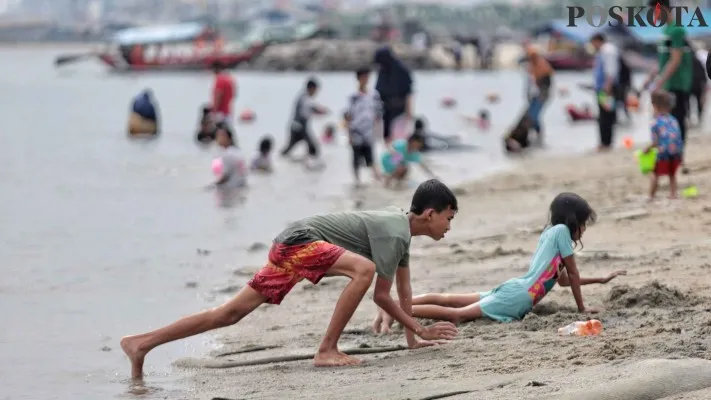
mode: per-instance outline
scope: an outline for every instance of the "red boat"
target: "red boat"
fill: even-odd
[[[210,69],[214,61],[219,61],[227,68],[233,68],[258,56],[267,46],[263,44],[256,44],[245,47],[227,45],[223,38],[210,26],[200,23],[184,23],[186,24],[133,28],[117,32],[105,50],[97,53],[59,57],[55,62],[56,66],[95,56],[115,72],[180,71],[194,71]]]

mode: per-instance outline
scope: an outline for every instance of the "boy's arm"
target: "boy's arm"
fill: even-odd
[[[377,276],[374,292],[374,302],[394,319],[402,324],[408,331],[412,332],[416,335],[420,336],[425,329],[418,321],[411,317],[411,290],[409,297],[400,294],[400,283],[398,283],[398,292],[401,299],[400,304],[407,304],[407,310],[398,305],[390,295],[392,283],[383,277]],[[411,344],[408,337],[408,345]],[[398,270],[398,278],[400,274]],[[408,287],[409,289],[409,280]]]
[[[401,266],[397,268],[396,277],[396,287],[400,304],[400,307],[407,315],[412,316],[412,293],[410,279],[410,271],[408,266]],[[436,344],[434,342],[418,341],[415,336],[414,332],[406,328],[405,331],[405,337],[409,348],[418,348]]]
[[[426,340],[430,340],[445,339],[450,340],[455,338],[457,333],[456,327],[452,324],[448,322],[440,322],[424,327],[400,307],[393,299],[390,294],[392,282],[378,275],[376,279],[374,301],[380,308],[391,316],[405,327],[416,335]],[[409,348],[416,348],[428,345],[416,340],[412,344],[408,341]]]

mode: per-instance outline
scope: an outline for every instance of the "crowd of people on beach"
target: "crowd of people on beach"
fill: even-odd
[[[153,349],[164,344],[237,323],[263,304],[280,304],[296,284],[304,279],[316,284],[324,277],[339,276],[350,279],[337,302],[335,310],[314,359],[316,367],[358,365],[361,360],[339,351],[338,343],[345,327],[375,280],[373,298],[378,309],[372,326],[375,333],[388,332],[395,320],[403,325],[406,342],[411,349],[432,346],[457,337],[456,324],[481,318],[504,322],[520,320],[557,285],[570,287],[579,313],[596,314],[599,310],[584,303],[581,287],[592,284],[604,284],[627,273],[622,269],[603,277],[589,278],[582,277],[573,251],[598,215],[585,199],[574,193],[559,193],[550,204],[548,225],[541,234],[525,275],[508,280],[489,291],[460,294],[434,293],[413,296],[411,288],[410,245],[413,236],[426,236],[436,241],[443,240],[460,208],[453,190],[438,179],[430,179],[417,186],[407,211],[394,207],[373,211],[351,211],[314,215],[292,223],[274,238],[266,263],[232,299],[217,307],[185,317],[167,326],[149,332],[121,338],[121,346],[131,362],[133,378],[142,378],[144,358]],[[347,98],[345,116],[353,158],[354,179],[359,182],[361,164],[370,167],[376,179],[401,180],[406,176],[408,163],[421,163],[419,152],[425,144],[425,134],[417,131],[402,139],[394,139],[392,125],[402,115],[412,116],[412,80],[408,70],[395,59],[389,49],[382,49],[374,57],[380,69],[375,91],[368,89],[370,68],[359,69],[355,74],[358,89]],[[669,176],[672,198],[676,195],[676,170],[682,165],[685,134],[687,95],[691,89],[691,56],[681,27],[667,26],[667,47],[659,56],[659,69],[648,82],[654,114],[650,143],[643,152],[656,151],[657,156],[649,194],[654,198],[660,177]],[[599,101],[600,152],[610,149],[618,102],[625,90],[620,83],[619,53],[600,34],[591,39],[597,52],[593,88]],[[529,131],[536,131],[538,142],[542,141],[541,112],[551,93],[553,69],[533,47],[528,49],[529,101],[524,114],[504,140],[505,148],[514,153],[530,146]],[[310,79],[296,101],[288,142],[281,154],[288,155],[296,143],[306,142],[312,163],[318,158],[318,145],[309,128],[311,115],[328,113],[328,109],[313,102],[319,86],[315,79]],[[243,185],[248,164],[230,155],[222,159],[223,169],[214,185]],[[213,107],[206,115],[230,116],[221,102],[234,98],[234,83],[226,84],[218,67]],[[216,122],[214,140],[229,152],[237,140],[225,119]],[[266,171],[272,170],[269,158],[274,143],[265,137],[259,144],[259,153],[250,167]],[[378,168],[374,160],[375,125],[381,120],[384,126],[384,139],[388,147]],[[425,327],[416,318],[441,320]],[[390,294],[395,283],[397,299]],[[668,2],[661,5],[669,12]]]

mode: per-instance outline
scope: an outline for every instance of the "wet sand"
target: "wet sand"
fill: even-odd
[[[680,177],[681,188],[694,183],[700,188],[698,198],[668,201],[664,182],[657,202],[646,204],[647,178],[638,173],[630,151],[622,150],[603,155],[591,154],[568,158],[523,161],[518,169],[458,188],[461,209],[447,237],[439,242],[419,238],[413,239],[411,264],[414,293],[485,291],[507,279],[524,273],[546,220],[548,203],[559,192],[572,191],[584,196],[599,213],[598,223],[589,227],[576,254],[582,276],[599,278],[622,268],[629,273],[605,285],[592,285],[582,288],[586,305],[605,309],[597,316],[604,324],[604,333],[597,337],[558,337],[556,329],[586,317],[577,313],[571,290],[558,286],[521,322],[505,324],[483,320],[459,325],[460,335],[453,343],[415,351],[401,350],[363,356],[363,366],[335,369],[317,369],[307,360],[226,368],[237,362],[283,356],[312,354],[317,347],[345,280],[333,278],[316,285],[299,284],[281,306],[263,306],[237,325],[217,332],[224,347],[204,359],[182,359],[175,363],[192,374],[190,397],[204,399],[338,398],[343,399],[423,399],[445,394],[452,399],[532,399],[542,397],[560,399],[708,399],[711,395],[711,339],[711,287],[709,249],[711,242],[711,209],[706,192],[711,174],[711,137],[693,137],[686,158],[692,174]],[[340,344],[342,349],[369,349],[404,345],[404,338],[398,327],[393,334],[376,336],[369,329],[375,311],[371,290],[349,324]],[[406,207],[411,190],[392,192],[369,189],[361,207],[368,208],[393,203]],[[258,266],[234,265],[239,270],[232,279],[236,290]]]

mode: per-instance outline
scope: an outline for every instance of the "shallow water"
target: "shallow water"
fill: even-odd
[[[165,346],[152,353],[147,364],[151,385],[143,395],[127,385],[128,363],[117,344],[120,336],[158,327],[186,314],[215,304],[211,290],[236,269],[246,265],[258,265],[262,258],[245,250],[255,242],[267,243],[288,221],[334,208],[334,199],[351,196],[350,156],[343,137],[339,145],[322,147],[328,167],[320,173],[307,172],[300,165],[277,159],[275,175],[251,177],[246,202],[235,209],[217,209],[213,195],[201,189],[211,181],[210,162],[217,151],[196,148],[192,138],[200,105],[208,100],[211,74],[111,76],[95,63],[70,66],[60,71],[53,69],[53,57],[61,50],[19,49],[1,51],[3,62],[0,66],[0,133],[4,142],[0,149],[0,247],[0,316],[4,325],[0,333],[0,376],[4,377],[0,399],[169,398],[179,371],[171,369],[170,362],[184,356],[201,356],[210,342],[209,334]],[[450,184],[477,177],[512,165],[501,152],[501,135],[523,108],[521,73],[510,71],[482,73],[416,73],[417,114],[425,114],[433,131],[443,134],[460,134],[465,142],[481,146],[477,152],[431,156],[435,171]],[[258,117],[255,123],[237,128],[242,148],[250,158],[261,135],[272,133],[281,147],[293,101],[307,74],[268,74],[237,72],[239,96],[236,109],[252,108]],[[589,75],[558,75],[556,84],[570,87],[570,98],[556,98],[545,113],[548,155],[591,149],[597,142],[594,123],[571,126],[561,109],[569,102],[592,102],[590,94],[575,89],[575,82],[589,82]],[[144,87],[152,87],[160,103],[164,133],[157,141],[127,141],[124,132],[130,98]],[[355,82],[352,74],[319,74],[323,89],[317,99],[336,113],[313,124],[318,133],[327,122],[335,123]],[[493,124],[489,132],[482,134],[459,118],[460,111],[475,115],[482,107],[490,111]],[[647,138],[645,116],[639,115],[633,134],[638,139]],[[439,105],[442,96],[452,96],[460,102],[455,110],[444,110]],[[484,99],[485,92],[499,92],[502,103],[488,106]],[[212,251],[207,257],[198,253],[197,248]],[[196,282],[197,288],[186,288],[186,282]]]

